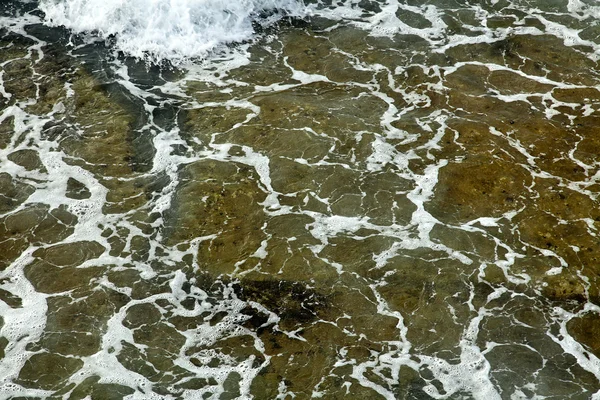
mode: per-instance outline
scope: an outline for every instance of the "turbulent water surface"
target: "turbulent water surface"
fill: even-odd
[[[4,0],[0,8],[0,399],[18,399],[600,399],[600,5],[594,0],[305,0],[130,0]]]

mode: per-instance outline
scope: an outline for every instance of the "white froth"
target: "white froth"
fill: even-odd
[[[0,279],[2,283],[2,289],[8,291],[22,300],[22,307],[12,308],[4,302],[0,302],[0,313],[5,324],[0,331],[1,335],[9,340],[0,368],[0,393],[8,393],[12,392],[7,386],[11,380],[17,377],[19,372],[33,352],[27,351],[27,345],[38,340],[42,336],[46,322],[47,303],[45,294],[36,292],[34,287],[25,276],[23,267],[33,261],[32,253],[35,249],[30,247],[28,251],[23,252],[19,258],[13,262],[11,267],[0,274]],[[20,393],[18,390],[12,394]]]
[[[102,38],[112,37],[120,50],[140,58],[181,60],[204,56],[223,44],[251,39],[254,34],[252,22],[268,23],[283,14],[302,15],[305,11],[299,0],[236,0],[229,2],[214,0],[129,0],[41,0],[49,24],[66,26],[77,32],[95,31]],[[367,218],[353,217],[299,210],[293,212],[311,217],[313,222],[305,226],[320,244],[311,247],[316,257],[343,274],[344,266],[321,256],[321,251],[336,235],[362,239],[361,228],[396,241],[389,248],[373,255],[377,267],[385,267],[389,260],[407,249],[424,248],[443,252],[465,264],[474,262],[464,254],[430,239],[431,230],[441,222],[428,212],[427,204],[435,192],[439,171],[449,163],[431,155],[447,132],[446,115],[433,113],[414,121],[425,131],[436,134],[426,143],[406,152],[399,146],[414,142],[421,137],[395,127],[394,123],[410,111],[424,107],[432,101],[425,95],[396,88],[394,80],[403,70],[399,66],[394,74],[381,65],[356,64],[356,70],[388,73],[390,89],[401,95],[408,105],[400,106],[376,84],[355,84],[387,104],[387,110],[381,114],[378,132],[362,131],[356,134],[357,142],[365,135],[372,135],[370,154],[364,165],[368,173],[376,174],[390,167],[413,185],[407,197],[416,207],[409,225],[377,225]],[[138,389],[130,399],[160,398],[152,390],[153,382],[124,368],[116,357],[125,342],[143,349],[123,323],[128,309],[138,304],[167,300],[175,307],[173,313],[179,316],[198,317],[204,311],[225,311],[229,315],[214,326],[200,321],[198,326],[182,332],[187,341],[175,363],[201,377],[214,377],[221,386],[229,373],[236,370],[242,377],[241,388],[242,398],[248,395],[252,379],[269,363],[269,357],[258,367],[252,365],[252,357],[238,363],[214,349],[206,352],[207,361],[216,356],[223,362],[218,368],[199,367],[189,361],[186,351],[198,345],[210,346],[227,336],[251,335],[258,351],[264,354],[264,345],[255,334],[239,326],[239,312],[246,304],[231,297],[215,306],[206,300],[208,295],[193,286],[190,295],[198,300],[192,311],[179,304],[189,295],[184,289],[186,274],[178,271],[173,273],[169,292],[130,302],[109,320],[100,352],[84,359],[85,367],[70,380],[77,383],[91,375],[102,376],[101,383],[121,383]],[[402,314],[387,303],[378,291],[386,282],[370,285],[380,314],[397,319],[398,338],[385,343],[392,350],[378,354],[376,360],[358,364],[353,360],[340,360],[337,366],[353,365],[352,378],[389,399],[396,398],[389,388],[398,382],[401,364],[416,370],[426,365],[442,384],[446,394],[440,393],[432,384],[425,389],[432,396],[442,399],[465,390],[478,400],[500,398],[490,379],[490,366],[477,343],[480,324],[491,310],[474,308],[472,291],[468,304],[474,315],[466,324],[460,347],[460,363],[451,364],[438,357],[421,357],[421,364],[411,360],[409,352],[418,353],[407,339],[407,331]],[[267,196],[262,205],[269,216],[293,213],[291,208],[279,203],[284,194],[274,190],[271,178],[273,167],[267,154],[248,146],[242,146],[243,155],[230,155],[232,144],[216,142],[216,132],[207,151],[188,156],[172,155],[173,146],[186,144],[177,128],[166,132],[154,124],[148,99],[160,97],[132,83],[126,67],[115,68],[118,84],[143,103],[149,119],[146,128],[154,131],[153,142],[156,151],[150,176],[165,172],[171,181],[152,201],[150,211],[162,213],[170,208],[173,194],[179,183],[179,167],[202,158],[246,164],[255,170],[259,187]],[[109,248],[99,226],[126,227],[130,232],[125,249],[129,250],[131,237],[144,234],[123,215],[107,216],[102,213],[107,191],[90,172],[63,162],[64,154],[45,148],[39,152],[48,174],[25,205],[38,201],[54,208],[64,204],[79,218],[75,233],[64,242],[95,240]],[[541,34],[539,28],[489,29],[484,22],[489,15],[477,14],[482,23],[475,36],[451,35],[442,19],[443,10],[431,5],[415,7],[388,0],[376,14],[365,18],[356,0],[349,0],[327,9],[311,8],[311,12],[347,22],[379,35],[409,34],[419,36],[440,52],[460,44],[494,42],[514,34]],[[15,376],[26,357],[18,353],[39,336],[45,323],[45,296],[32,291],[21,272],[31,249],[2,277],[12,277],[2,287],[27,300],[22,311],[0,306],[6,325],[1,332],[11,340],[28,333],[31,337],[6,350],[11,369],[0,369],[7,380]],[[494,229],[518,213],[510,211],[501,218],[482,217],[451,229],[477,233],[496,242],[495,259],[481,263],[479,279],[484,279],[486,266],[493,264],[501,268],[508,281],[514,284],[528,283],[532,278],[512,271],[516,260],[525,257],[493,236]],[[154,89],[186,99],[185,82],[197,80],[214,83],[224,93],[232,91],[231,87],[250,85],[226,76],[228,71],[248,63],[247,55],[241,51],[224,58],[211,60],[210,68],[194,67],[183,80]],[[599,312],[588,307],[577,315],[557,311],[561,334],[547,334],[585,368],[599,377],[600,361],[592,356],[567,333],[566,325],[569,320],[586,312]],[[428,86],[433,90],[444,91],[442,75],[448,76],[465,65],[485,66],[491,71],[509,71],[527,79],[559,88],[579,87],[494,64],[472,62],[446,67],[422,67],[428,75],[437,74],[440,83]],[[0,116],[0,121],[15,115],[16,134],[27,132],[36,144],[41,126],[53,115],[37,119],[16,106],[5,109]],[[326,76],[294,69],[285,58],[284,64],[292,71],[293,84],[279,82],[254,88],[254,93],[283,91],[320,81],[332,83]],[[512,134],[490,127],[490,133],[504,140],[526,158],[524,166],[535,177],[554,179],[550,174],[535,172],[536,158]],[[247,123],[260,113],[260,109],[248,99],[198,104],[188,98],[190,108],[223,106],[248,109],[248,118],[231,129]],[[540,18],[550,34],[563,38],[566,45],[585,44],[597,49],[596,44],[578,39],[579,32]],[[199,243],[219,236],[215,234],[193,239],[186,250],[164,249],[169,263],[179,262],[191,253],[196,269]],[[91,190],[91,198],[83,200],[67,199],[65,194],[68,177],[75,178]],[[0,159],[0,170],[19,177],[35,178],[31,173],[6,160],[5,154],[18,148],[12,142]],[[430,27],[418,29],[405,24],[396,15],[401,9],[419,14],[429,21]],[[569,11],[584,19],[591,15],[600,16],[599,9],[576,0],[569,0]],[[369,369],[390,368],[395,381],[379,375],[388,385],[381,385],[367,378]],[[0,392],[43,397],[49,394],[4,384]],[[543,95],[550,105],[545,110],[548,119],[559,113],[558,108],[570,104],[558,101],[549,93]],[[552,251],[532,247],[542,254],[559,260],[562,266],[550,269],[547,274],[559,274],[567,263]],[[256,302],[251,306],[270,318],[263,326],[279,324],[279,317]],[[495,97],[505,102],[528,101],[528,94],[508,95],[493,93]],[[129,260],[103,254],[95,263],[122,265]],[[306,165],[338,165],[350,169],[348,164],[297,158],[296,162]],[[251,256],[261,259],[268,257],[270,235]],[[433,161],[422,171],[414,172],[409,168],[411,159]],[[104,278],[98,284],[128,294],[132,290],[120,288]],[[331,209],[329,200],[311,191],[309,195]],[[281,381],[279,390],[281,397],[295,396]],[[200,398],[201,391],[187,390],[182,398]],[[488,302],[499,298],[505,292],[499,289],[488,296]],[[10,98],[3,85],[0,70],[0,97]],[[51,113],[64,113],[65,106],[58,102]],[[274,12],[272,19],[260,19],[261,12]],[[594,108],[586,104],[583,115],[592,115]],[[584,193],[583,184],[572,183],[574,190]],[[294,332],[284,332],[289,337],[306,341]],[[579,163],[586,170],[593,171],[596,166]],[[304,126],[305,132],[326,136]],[[153,250],[161,238],[160,234],[151,244]],[[594,230],[594,220],[584,221]],[[213,394],[223,393],[219,386]]]
[[[567,328],[567,323],[572,319],[589,313],[593,313],[597,316],[600,312],[600,308],[588,302],[585,307],[576,314],[571,313],[559,307],[554,308],[555,319],[560,325],[560,334],[556,335],[552,332],[548,330],[547,335],[551,337],[554,342],[561,346],[564,352],[573,356],[577,361],[578,365],[596,377],[600,381],[600,359],[593,354],[589,352],[578,342],[571,335]],[[595,395],[600,397],[600,391]]]
[[[204,56],[222,44],[245,41],[251,39],[254,32],[253,23],[268,24],[284,15],[292,15],[299,16],[305,13],[304,7],[296,0],[238,0],[225,2],[218,0],[172,0],[167,2],[152,0],[132,0],[128,1],[116,0],[42,0],[40,7],[46,14],[45,21],[52,26],[65,26],[77,32],[95,32],[103,39],[114,38],[119,49],[135,57],[157,60],[167,58],[175,61]],[[271,17],[261,17],[262,13]]]

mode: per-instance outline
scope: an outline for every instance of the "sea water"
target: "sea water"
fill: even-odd
[[[600,201],[600,118],[600,5],[590,0],[403,0],[239,0],[226,2],[209,0],[6,0],[0,9],[0,399],[579,399],[600,398]]]

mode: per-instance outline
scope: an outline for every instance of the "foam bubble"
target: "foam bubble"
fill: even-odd
[[[304,14],[304,7],[297,0],[240,0],[225,2],[217,0],[172,0],[168,2],[152,0],[133,0],[125,2],[118,0],[42,0],[40,7],[46,14],[46,22],[53,26],[63,25],[79,33],[86,32],[94,32],[104,39],[115,37],[117,47],[126,53],[136,57],[157,60],[168,58],[175,62],[190,58],[202,57],[222,44],[244,41],[250,39],[254,33],[253,23],[267,25],[286,15],[300,16]]]

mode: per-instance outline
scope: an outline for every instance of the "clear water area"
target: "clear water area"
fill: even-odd
[[[0,337],[0,397],[8,399],[293,399],[587,399],[600,397],[599,185],[600,119],[598,6],[592,1],[388,1],[307,4],[310,15],[263,27],[255,20],[256,33],[245,42],[218,48],[206,59],[180,63],[177,68],[137,61],[119,52],[118,43],[43,25],[44,16],[35,3],[3,2],[0,24]]]

